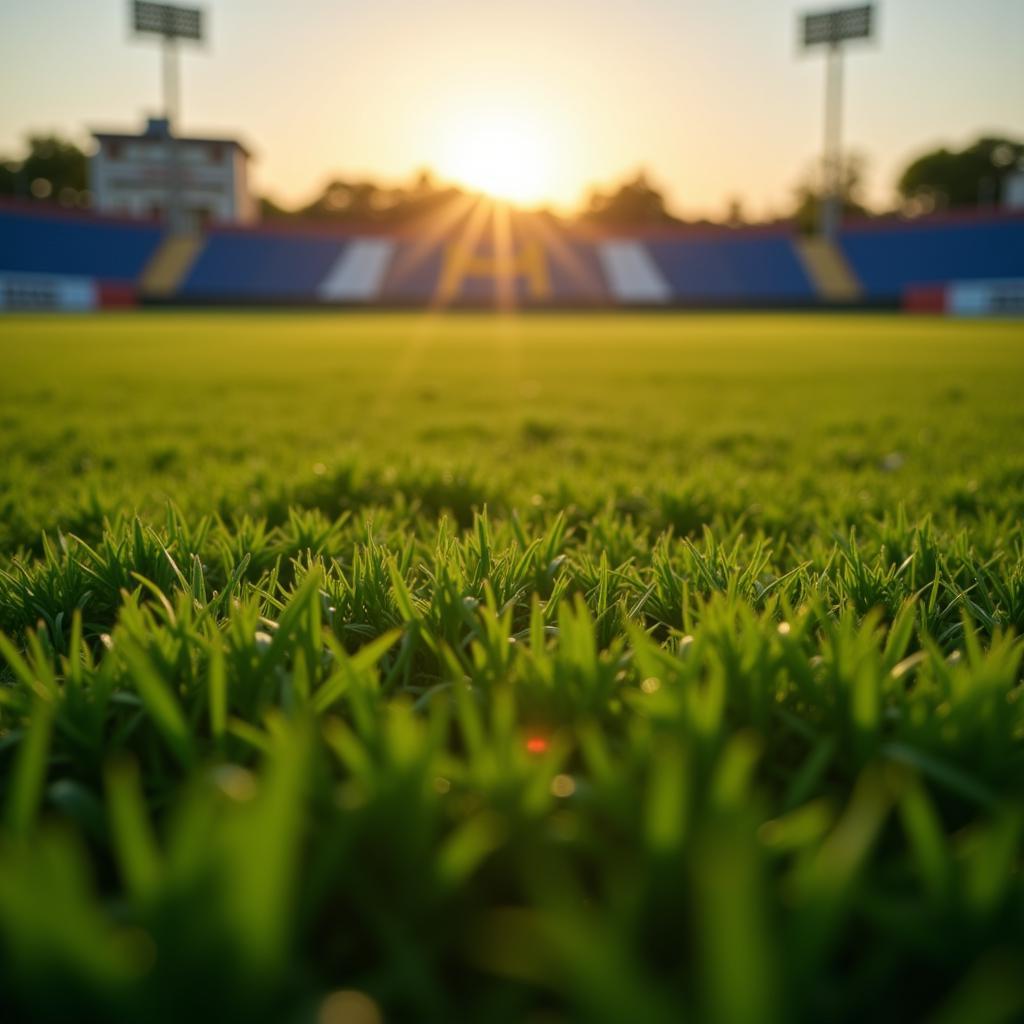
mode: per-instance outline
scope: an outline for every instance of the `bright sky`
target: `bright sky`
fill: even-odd
[[[742,196],[749,214],[780,211],[820,148],[824,69],[821,55],[799,56],[796,44],[797,11],[822,7],[820,0],[347,0],[206,0],[210,42],[183,55],[183,127],[191,133],[237,134],[257,150],[256,186],[286,203],[308,199],[331,174],[400,181],[422,166],[521,198],[575,205],[589,183],[611,184],[644,165],[682,215],[722,214],[729,197]],[[890,198],[896,173],[909,156],[935,143],[964,144],[981,131],[1024,136],[1024,0],[879,0],[880,42],[851,48],[846,64],[846,143],[868,156],[870,196],[876,203]],[[52,130],[84,139],[85,126],[132,129],[160,106],[158,45],[129,38],[127,0],[1,0],[0,16],[0,152],[14,153],[26,131]]]

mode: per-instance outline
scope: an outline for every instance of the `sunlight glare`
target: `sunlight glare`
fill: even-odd
[[[454,125],[444,148],[440,171],[464,186],[496,198],[518,203],[535,203],[546,198],[551,187],[550,149],[541,127],[536,121],[515,112],[492,110],[464,120]]]

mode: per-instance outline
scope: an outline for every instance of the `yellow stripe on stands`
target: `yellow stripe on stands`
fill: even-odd
[[[195,262],[204,243],[204,236],[197,234],[171,234],[166,236],[146,266],[141,279],[141,291],[143,295],[155,298],[168,298],[176,294]]]
[[[827,238],[809,237],[796,240],[797,253],[820,298],[830,302],[849,302],[859,299],[862,293],[860,284],[839,248]]]
[[[451,301],[459,294],[466,279],[472,277],[502,279],[525,278],[528,293],[533,299],[544,300],[551,298],[552,288],[544,248],[538,240],[527,240],[516,251],[498,252],[493,255],[477,254],[460,243],[453,243],[446,248],[439,288],[439,295],[443,301]]]

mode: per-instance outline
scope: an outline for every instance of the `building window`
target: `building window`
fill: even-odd
[[[109,159],[113,161],[119,160],[122,155],[122,147],[119,141],[109,141],[106,145],[106,154]]]
[[[223,161],[224,147],[218,143],[210,144],[208,151],[210,163],[220,164]]]

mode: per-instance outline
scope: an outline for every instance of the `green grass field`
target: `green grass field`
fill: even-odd
[[[373,1022],[907,1022],[991,1024],[1024,1020],[1024,361],[1024,325],[857,316],[478,316],[159,313],[86,318],[7,318],[0,326],[0,1012],[6,1020]]]

